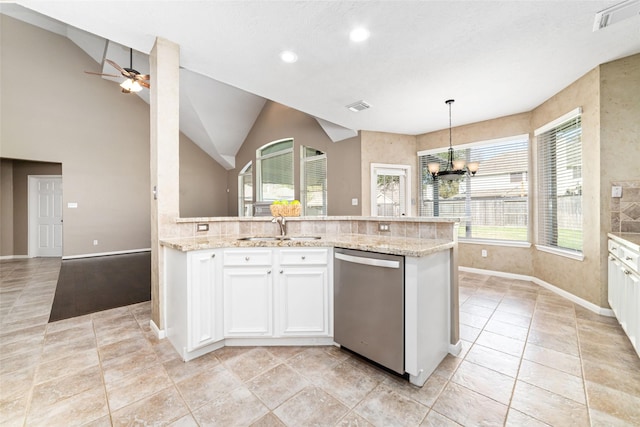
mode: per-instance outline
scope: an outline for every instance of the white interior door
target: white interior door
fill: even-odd
[[[29,257],[62,257],[62,176],[29,176],[29,247]]]

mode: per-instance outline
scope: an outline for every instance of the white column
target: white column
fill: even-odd
[[[178,236],[178,228],[175,221],[179,216],[179,45],[158,37],[150,55],[151,84],[150,101],[150,134],[151,212],[151,237],[152,259],[151,289],[152,307],[152,321],[159,330],[164,330],[164,308],[163,257],[159,243],[160,239]]]

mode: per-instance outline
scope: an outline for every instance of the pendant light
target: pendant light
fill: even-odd
[[[466,175],[474,176],[479,168],[479,162],[471,162],[467,163],[462,159],[454,159],[454,151],[452,147],[452,132],[451,107],[454,101],[452,98],[444,102],[449,105],[449,144],[447,164],[444,170],[440,170],[440,162],[427,163],[428,172],[432,175],[433,179],[448,180],[450,181],[462,179]]]

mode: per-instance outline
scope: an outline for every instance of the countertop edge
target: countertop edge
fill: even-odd
[[[184,252],[213,249],[230,248],[258,248],[262,247],[277,248],[297,248],[328,247],[352,249],[412,257],[422,257],[455,247],[456,242],[442,239],[419,239],[381,238],[377,236],[368,238],[361,235],[356,238],[324,237],[318,240],[258,241],[247,241],[237,240],[244,236],[207,239],[199,238],[186,238],[166,239],[159,241],[162,246]]]
[[[640,233],[619,233],[609,232],[608,237],[619,242],[619,243],[624,244],[628,246],[634,250],[640,253]]]

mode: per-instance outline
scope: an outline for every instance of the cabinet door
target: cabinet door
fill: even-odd
[[[272,335],[272,275],[271,267],[233,267],[224,269],[224,337],[262,337]]]
[[[329,308],[328,269],[325,265],[316,267],[283,267],[279,270],[278,279],[278,290],[277,295],[279,319],[279,334],[287,336],[329,336]]]
[[[640,325],[640,296],[640,277],[628,268],[623,267],[624,271],[623,293],[624,299],[622,303],[624,307],[621,314],[623,318],[619,319],[622,326],[634,347],[638,350],[639,340],[638,336]]]
[[[624,277],[624,269],[621,262],[613,256],[609,254],[608,267],[608,301],[611,308],[618,319],[620,319],[620,303],[622,299],[621,295],[623,287]]]
[[[190,254],[189,266],[190,281],[188,285],[188,339],[187,346],[189,351],[197,348],[223,339],[222,328],[222,290],[219,276],[221,263],[220,256],[217,251],[199,251]]]

